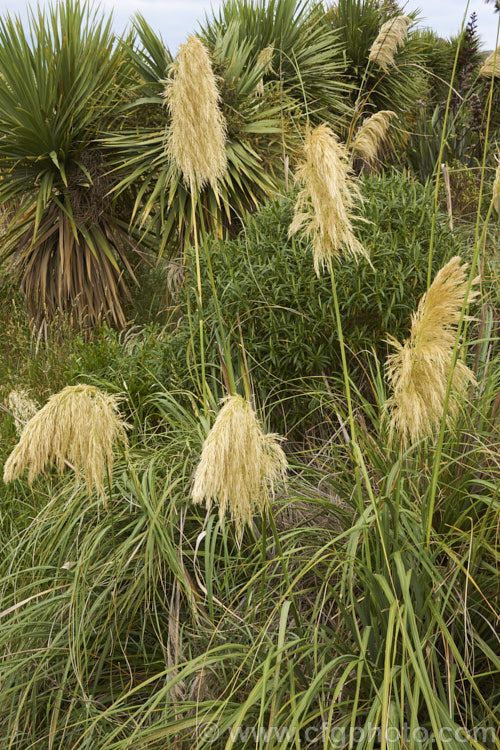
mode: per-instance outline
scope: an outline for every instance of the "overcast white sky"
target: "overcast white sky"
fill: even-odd
[[[218,0],[101,0],[101,5],[107,10],[114,9],[115,26],[117,31],[122,32],[132,14],[141,12],[153,28],[160,33],[173,53],[189,33],[196,30],[198,23],[211,8],[219,5]],[[486,4],[485,0],[470,0],[468,7],[466,0],[408,0],[404,10],[420,9],[422,17],[422,25],[429,26],[445,37],[456,34],[460,29],[464,15],[467,10],[467,15],[475,11],[478,17],[478,29],[483,41],[484,49],[494,49],[500,15],[494,12],[494,3]],[[8,11],[12,14],[20,13],[25,18],[26,0],[0,0],[0,15]],[[45,0],[41,0],[41,5],[47,4]]]

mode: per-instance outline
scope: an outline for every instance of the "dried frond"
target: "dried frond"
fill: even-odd
[[[500,214],[500,151],[497,156],[497,162],[498,162],[495,174],[495,177],[493,185],[492,194],[493,205],[496,211]]]
[[[20,435],[24,426],[36,413],[40,408],[38,404],[32,399],[27,391],[23,389],[18,389],[10,392],[7,398],[7,405],[14,417],[15,422],[16,434]]]
[[[127,447],[126,424],[121,419],[118,412],[118,399],[90,385],[68,386],[53,396],[24,426],[18,443],[8,458],[4,468],[4,483],[19,477],[27,469],[30,484],[36,475],[45,471],[48,466],[55,465],[59,471],[63,471],[66,461],[70,464],[78,476],[83,473],[89,492],[94,485],[100,494],[104,494],[104,481],[107,469],[111,472],[113,461],[113,446],[118,441]]]
[[[382,110],[365,119],[359,129],[353,142],[352,149],[354,153],[369,163],[375,162],[377,158],[379,150],[385,139],[392,118],[397,116],[395,112],[388,110]]]
[[[486,78],[500,77],[500,47],[486,58],[486,59],[479,71],[479,75]]]
[[[261,97],[264,95],[264,75],[273,71],[272,60],[274,52],[274,45],[269,45],[259,52],[257,60],[257,67],[262,70],[262,77],[260,78],[255,90],[256,96]]]
[[[401,15],[389,20],[382,25],[378,34],[370,49],[369,56],[369,60],[377,63],[385,72],[394,65],[394,56],[398,48],[403,45],[407,38],[409,26],[413,23],[412,19],[406,16]]]
[[[174,66],[172,76],[166,83],[164,98],[171,115],[171,124],[167,132],[166,150],[169,157],[173,159],[182,173],[186,184],[191,191],[200,190],[209,182],[215,190],[227,171],[226,142],[226,122],[219,106],[220,96],[207,49],[197,36],[191,36],[185,44],[180,46]]]
[[[323,124],[314,129],[306,131],[304,146],[304,161],[299,166],[296,173],[296,182],[303,185],[298,195],[293,219],[289,231],[290,236],[300,231],[306,236],[312,238],[315,273],[320,274],[320,269],[326,267],[331,270],[333,261],[344,252],[355,257],[362,255],[368,257],[363,247],[354,235],[352,225],[352,209],[356,200],[360,200],[360,193],[350,169],[346,150],[329,127]]]
[[[439,271],[428,291],[420,300],[417,311],[412,317],[410,338],[401,344],[391,337],[390,342],[397,351],[388,358],[386,365],[387,379],[393,390],[393,394],[386,404],[391,420],[391,438],[396,431],[403,444],[413,443],[425,436],[431,435],[442,418],[456,332],[467,289],[467,264],[460,265],[461,259],[455,256]],[[464,394],[467,384],[476,382],[473,373],[463,362],[457,361],[454,371],[448,414],[450,419],[456,412],[456,397]],[[478,294],[472,291],[467,299],[469,304]]]
[[[204,444],[200,461],[195,472],[192,493],[193,503],[200,504],[206,499],[207,509],[211,508],[213,502],[219,502],[219,514],[221,518],[229,512],[236,524],[237,534],[241,531],[244,524],[250,522],[255,511],[263,512],[274,493],[277,482],[284,480],[287,468],[287,460],[277,435],[263,433],[255,413],[249,403],[239,395],[227,397]]]

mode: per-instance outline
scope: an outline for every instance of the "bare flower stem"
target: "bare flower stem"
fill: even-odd
[[[355,474],[358,502],[358,509],[359,513],[363,512],[364,505],[362,495],[362,489],[358,462],[353,447],[357,443],[356,436],[356,430],[353,411],[349,376],[345,351],[345,345],[339,307],[335,278],[332,267],[330,269],[330,274],[337,330],[339,339],[341,354],[344,383],[347,401],[351,438],[351,448],[355,462]]]

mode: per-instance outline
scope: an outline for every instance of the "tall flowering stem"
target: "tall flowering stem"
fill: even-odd
[[[171,116],[171,123],[166,132],[166,151],[168,156],[177,166],[190,193],[197,282],[202,378],[204,404],[208,404],[205,370],[202,282],[198,233],[196,223],[196,213],[200,203],[200,191],[209,183],[217,194],[220,182],[227,172],[226,137],[226,123],[220,108],[220,95],[207,48],[196,36],[192,36],[179,49],[170,79],[166,83],[164,97]],[[217,299],[207,248],[209,272],[215,298]],[[206,236],[203,242],[206,248]]]
[[[368,258],[367,253],[353,233],[354,207],[360,196],[355,180],[350,169],[347,151],[330,128],[325,125],[321,125],[314,129],[307,128],[304,144],[304,157],[296,173],[296,180],[302,187],[298,195],[293,220],[289,230],[290,235],[299,232],[312,241],[313,261],[317,276],[326,267],[330,273],[336,323],[339,339],[352,443],[356,444],[356,433],[349,376],[334,271],[334,261],[347,256]],[[363,506],[359,471],[356,460],[356,480],[360,513]]]

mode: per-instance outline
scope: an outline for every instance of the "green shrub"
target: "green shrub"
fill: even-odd
[[[234,330],[238,319],[256,391],[264,398],[279,383],[314,376],[333,375],[340,371],[340,354],[332,304],[331,281],[328,273],[318,279],[314,272],[310,249],[303,241],[287,237],[294,203],[292,198],[282,198],[268,204],[249,220],[246,231],[233,241],[212,243],[211,254],[216,287],[225,323]],[[432,212],[432,191],[406,174],[393,173],[386,176],[370,176],[361,181],[364,201],[356,232],[369,253],[374,268],[363,259],[357,264],[349,259],[334,265],[345,340],[351,354],[350,370],[359,374],[364,352],[374,349],[381,360],[387,353],[387,333],[399,338],[407,336],[412,311],[426,288]],[[460,238],[450,233],[445,214],[438,214],[436,222],[432,272],[436,271],[453,255],[467,256],[468,250]],[[216,318],[208,274],[202,271],[204,310],[208,339],[215,342]],[[183,308],[196,309],[194,284],[186,284],[184,290]],[[187,258],[188,273],[194,277],[194,255]],[[233,344],[240,340],[237,331],[231,335]]]

